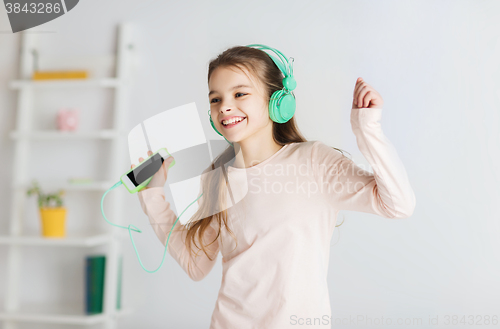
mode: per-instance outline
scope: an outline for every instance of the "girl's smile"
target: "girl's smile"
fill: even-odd
[[[221,122],[223,126],[223,127],[227,129],[232,128],[238,125],[245,120],[246,120],[246,117],[243,117],[233,116],[226,119],[223,119]]]

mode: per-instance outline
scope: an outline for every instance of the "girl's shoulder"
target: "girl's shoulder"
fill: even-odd
[[[296,143],[292,143],[291,151],[300,153],[300,156],[307,157],[313,160],[324,160],[325,158],[336,159],[340,160],[345,156],[336,147],[330,146],[319,140],[312,140],[310,141]]]
[[[314,153],[318,153],[331,152],[331,151],[336,152],[334,148],[330,146],[327,145],[321,141],[317,140],[312,140],[310,141],[291,143],[289,147],[290,147],[290,151],[296,152],[300,152],[309,153],[310,155],[314,155]]]
[[[308,158],[313,160],[317,159],[321,159],[326,156],[331,157],[340,157],[343,155],[333,147],[327,145],[321,141],[317,140],[310,140],[312,141],[298,142],[292,143],[288,145],[288,153],[301,158]]]
[[[287,144],[287,149],[288,153],[296,155],[300,154],[300,156],[307,156],[307,154],[311,154],[312,149],[313,145],[318,141],[307,141],[303,142],[295,142]]]
[[[301,142],[297,142],[289,143],[290,150],[291,149],[296,150],[311,150],[314,144],[318,143],[320,141],[312,140],[310,141]]]

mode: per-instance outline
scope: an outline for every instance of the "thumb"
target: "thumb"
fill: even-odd
[[[165,168],[166,169],[168,170],[169,165],[173,162],[174,158],[171,156],[168,157],[168,158],[164,160],[163,165]]]
[[[170,157],[164,160],[161,167],[160,166],[159,172],[161,172],[164,178],[166,178],[168,174],[169,167],[172,161],[173,161],[173,157],[171,155]]]

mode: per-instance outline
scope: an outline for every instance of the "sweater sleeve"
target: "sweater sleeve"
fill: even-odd
[[[217,255],[220,251],[218,238],[210,245],[206,247],[207,251],[213,259],[212,262],[202,250],[199,250],[191,244],[199,254],[192,256],[185,246],[185,242],[187,230],[184,224],[183,226],[178,220],[169,238],[167,250],[193,281],[200,281],[209,273],[215,264],[217,259]],[[177,217],[170,207],[170,203],[166,201],[163,187],[153,187],[139,192],[139,199],[143,210],[148,217],[154,231],[164,246],[166,245],[168,235]],[[203,237],[205,245],[211,243],[217,235],[215,230],[210,224],[205,231]],[[203,196],[197,201],[200,205]],[[198,245],[200,241],[196,240]]]
[[[380,122],[382,109],[378,108],[352,108],[350,121],[359,149],[373,169],[374,174],[358,166],[350,159],[344,156],[339,152],[319,141],[313,144],[311,156],[315,178],[320,188],[331,196],[335,207],[339,210],[354,210],[378,215],[387,218],[407,218],[412,215],[416,204],[416,200],[405,169],[394,147],[383,133]]]

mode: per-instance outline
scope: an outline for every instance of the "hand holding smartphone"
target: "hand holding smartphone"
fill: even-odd
[[[144,160],[141,156],[139,159],[140,164],[137,166],[133,164],[131,165],[131,169],[120,178],[122,182],[131,194],[147,188],[156,187],[163,187],[167,179],[168,169],[175,164],[175,160],[168,152],[166,148],[162,148],[157,152],[153,154],[152,151],[148,151],[148,157]]]

